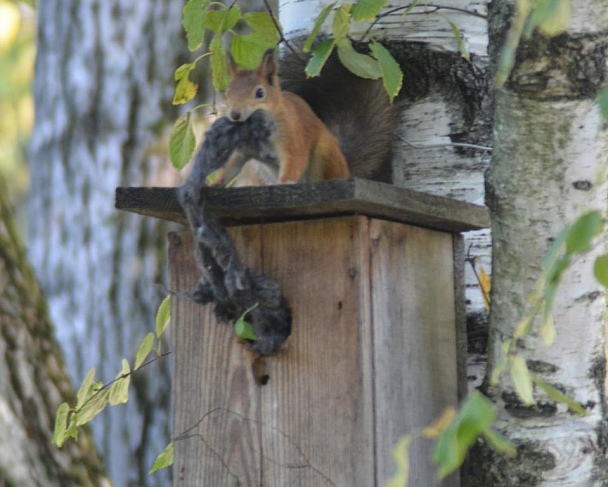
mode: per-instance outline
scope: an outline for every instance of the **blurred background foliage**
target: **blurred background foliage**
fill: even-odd
[[[32,89],[35,55],[36,17],[33,2],[18,2],[14,0],[0,0],[0,172],[7,182],[10,199],[18,205],[24,200],[28,184],[27,153],[29,140],[34,121],[34,107]]]

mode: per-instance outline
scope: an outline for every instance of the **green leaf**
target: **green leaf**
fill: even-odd
[[[555,261],[553,267],[548,270],[546,275],[547,289],[545,290],[545,294],[554,294],[561,279],[565,271],[570,267],[571,261],[571,254],[566,253]]]
[[[353,5],[347,4],[343,4],[335,11],[332,23],[332,34],[333,38],[337,41],[344,39],[348,36],[350,29],[350,19],[351,21],[350,10]]]
[[[154,462],[149,472],[151,474],[159,470],[173,465],[174,457],[174,444],[172,440],[167,446],[157,457]]]
[[[196,94],[199,86],[189,80],[189,74],[195,67],[194,62],[180,66],[176,71],[174,77],[177,82],[175,89],[174,97],[172,103],[175,105],[184,104],[191,100]]]
[[[583,415],[587,415],[588,413],[582,405],[573,399],[569,397],[553,386],[545,382],[535,375],[533,378],[535,384],[541,388],[553,401],[567,405],[569,409],[573,412],[577,414]]]
[[[455,37],[459,51],[461,55],[466,61],[470,63],[470,58],[469,53],[461,33],[457,25],[448,19],[447,19],[451,29]]]
[[[500,353],[498,357],[495,365],[490,376],[490,385],[496,385],[501,374],[505,371],[507,364],[508,354],[512,344],[514,343],[514,340],[505,340],[501,345],[500,349]]]
[[[255,341],[257,338],[250,323],[240,317],[235,324],[235,332],[237,337],[244,340],[248,340]]]
[[[231,53],[236,63],[246,69],[254,69],[259,65],[265,52],[276,45],[275,41],[270,42],[266,39],[262,37],[258,37],[256,33],[252,33],[244,36],[238,35],[232,35],[231,46]]]
[[[402,487],[407,485],[409,473],[409,447],[411,443],[415,438],[415,435],[410,434],[401,439],[393,450],[392,455],[396,465],[396,472],[386,485],[386,487]]]
[[[127,360],[123,358],[122,361],[122,369],[117,375],[115,380],[109,388],[109,403],[113,406],[119,404],[128,402],[128,390],[131,377],[129,364]]]
[[[75,426],[81,426],[89,422],[93,419],[105,408],[108,403],[109,393],[109,389],[102,389],[93,394],[78,411],[74,413]]]
[[[533,396],[533,386],[532,377],[528,369],[525,359],[521,355],[517,355],[512,358],[510,370],[511,378],[515,389],[520,399],[524,404],[531,405],[535,404]]]
[[[534,320],[537,310],[528,313],[517,325],[514,331],[513,337],[516,339],[522,338],[530,333]]]
[[[244,35],[233,35],[231,43],[231,52],[234,59],[237,64],[247,69],[254,69],[260,64],[263,54],[270,48],[274,48],[281,39],[281,33],[278,31],[272,16],[268,13],[264,12],[251,12],[243,15],[242,18],[252,31],[248,34]]]
[[[220,36],[234,27],[241,18],[241,11],[239,5],[234,5],[227,9],[207,10],[204,15],[203,20],[204,27]]]
[[[70,409],[68,403],[64,402],[59,405],[56,415],[55,420],[53,437],[52,441],[56,446],[61,447],[65,441],[66,437],[68,416]]]
[[[142,342],[136,354],[135,364],[134,365],[133,370],[137,370],[143,363],[147,357],[153,349],[154,345],[154,334],[150,332],[146,336]]]
[[[388,0],[358,0],[353,6],[351,11],[352,19],[355,21],[369,20],[373,20],[377,16],[380,11],[386,4]]]
[[[544,305],[543,316],[540,329],[540,334],[542,338],[545,345],[550,346],[553,344],[556,336],[556,331],[551,309],[548,305]]]
[[[529,38],[536,27],[543,34],[550,37],[555,36],[565,31],[568,26],[570,19],[570,0],[539,0],[536,4],[529,17],[524,32],[524,36]]]
[[[556,36],[567,30],[571,17],[570,10],[570,0],[559,0],[550,2],[555,5],[549,14],[539,23],[538,28],[540,32],[547,36]]]
[[[187,112],[179,117],[175,123],[169,139],[169,153],[172,164],[177,170],[181,170],[190,160],[194,152],[196,142],[191,124],[191,113]]]
[[[204,35],[204,28],[203,19],[205,12],[205,10],[209,3],[208,0],[188,0],[182,11],[182,24],[186,33],[188,41],[188,47],[190,51],[193,51],[201,46]]]
[[[303,48],[303,52],[308,53],[312,47],[312,45],[319,33],[322,27],[328,16],[336,5],[336,3],[334,2],[324,8],[316,19],[312,30],[308,36],[304,44]]]
[[[307,76],[311,77],[318,76],[330,55],[335,45],[335,39],[325,39],[314,51],[305,69]]]
[[[506,438],[502,435],[491,428],[488,427],[483,431],[483,435],[491,447],[495,450],[503,454],[510,456],[515,456],[517,453],[515,446]]]
[[[72,438],[75,440],[79,439],[78,438],[78,428],[75,422],[75,416],[73,413],[69,418],[68,426],[67,430],[65,434],[65,439]]]
[[[235,333],[238,338],[246,340],[250,340],[255,341],[257,338],[250,323],[245,320],[247,314],[258,306],[258,302],[256,304],[244,311],[235,323]]]
[[[368,55],[362,54],[356,51],[348,39],[342,39],[341,41],[337,42],[339,59],[347,69],[359,77],[369,79],[377,79],[381,77],[382,73],[379,64],[377,60]]]
[[[569,227],[565,227],[560,233],[554,241],[551,247],[545,256],[543,260],[543,267],[547,272],[551,268],[560,257],[565,248],[564,244],[569,231]]]
[[[259,39],[264,39],[272,47],[280,41],[282,32],[278,31],[274,21],[272,15],[266,12],[251,12],[243,14],[242,19],[251,29]]]
[[[155,325],[156,338],[160,340],[163,334],[170,323],[170,294],[163,299],[163,300],[159,306],[156,314]]]
[[[496,411],[492,402],[480,393],[476,391],[468,396],[450,425],[439,435],[433,454],[433,460],[439,470],[438,476],[442,478],[459,468],[465,458],[468,451],[480,435],[489,429],[496,416]]]
[[[608,288],[608,254],[604,254],[596,259],[594,266],[594,274],[596,278],[603,286]]]
[[[229,80],[227,69],[227,57],[220,36],[215,36],[210,43],[211,61],[212,83],[215,90],[219,92],[224,92],[227,86],[228,86]]]
[[[566,237],[566,246],[568,251],[572,253],[579,253],[588,251],[591,247],[593,238],[601,232],[603,226],[601,216],[598,211],[591,211],[586,213],[571,225]]]
[[[532,5],[530,1],[518,1],[517,6],[516,13],[512,20],[510,28],[505,41],[501,49],[497,71],[494,78],[494,83],[496,88],[501,88],[508,78],[514,65],[516,51],[520,42],[525,23],[528,18]]]
[[[608,86],[605,86],[598,94],[596,100],[599,106],[601,112],[604,118],[608,120]]]
[[[399,65],[395,60],[387,49],[382,45],[375,42],[371,44],[370,48],[373,55],[378,61],[382,75],[383,85],[391,101],[396,97],[402,87],[403,74]]]
[[[77,402],[76,409],[81,408],[85,401],[91,394],[91,389],[94,384],[95,368],[91,368],[88,372],[80,387],[79,391],[77,393]]]

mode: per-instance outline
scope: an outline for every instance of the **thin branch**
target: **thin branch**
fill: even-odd
[[[435,144],[420,146],[415,145],[408,141],[402,136],[398,135],[399,139],[411,148],[419,150],[426,150],[438,148],[449,147],[459,147],[468,148],[490,152],[494,149],[490,147],[473,144],[467,143],[457,143],[459,142],[440,144]]]
[[[300,54],[291,44],[284,36],[281,28],[269,4],[268,0],[262,0],[269,14],[276,29],[280,36],[280,42],[283,42],[292,53],[300,60],[302,60]]]
[[[397,7],[377,15],[375,19],[361,36],[360,39],[361,43],[367,37],[371,31],[377,24],[382,19],[398,12],[412,8],[421,7],[429,7],[435,10],[424,10],[420,12],[416,12],[416,14],[421,14],[425,15],[435,13],[440,10],[449,10],[467,14],[483,19],[487,19],[487,15],[463,8],[426,3],[423,5],[411,4]]]
[[[171,354],[173,352],[168,351],[154,357],[146,362],[142,363],[138,368],[131,371],[125,374],[120,375],[113,380],[103,385],[98,389],[84,402],[79,411],[89,402],[100,393],[108,388],[117,381],[122,380],[131,375],[135,372],[138,371],[144,367],[153,363]]]

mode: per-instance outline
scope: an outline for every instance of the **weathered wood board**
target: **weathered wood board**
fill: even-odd
[[[490,227],[489,211],[486,207],[444,197],[436,196],[375,181],[360,179],[322,181],[318,183],[236,188],[202,188],[206,211],[219,219],[225,224],[236,225],[344,215],[360,214],[412,224],[428,228],[452,232],[461,232]],[[116,192],[116,208],[181,223],[188,223],[176,196],[176,188],[118,188]]]
[[[202,306],[176,297],[172,299],[173,389],[175,452],[174,486],[264,486],[273,487],[322,486],[367,487],[384,485],[393,470],[391,451],[400,436],[434,421],[447,405],[457,404],[456,342],[451,234],[360,216],[345,217],[236,227],[229,230],[242,259],[251,269],[260,270],[278,281],[293,310],[293,333],[285,350],[267,359],[268,385],[255,385],[247,353],[237,344],[230,326],[216,322],[210,306]],[[198,277],[189,232],[170,235],[169,258],[172,291],[191,292]],[[428,461],[429,446],[420,441],[412,447],[411,484],[415,486],[434,486],[435,473]],[[458,485],[455,478],[444,485]]]

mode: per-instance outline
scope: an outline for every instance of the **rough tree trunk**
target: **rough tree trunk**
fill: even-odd
[[[19,239],[4,180],[0,174],[0,432],[0,485],[42,487],[101,487],[111,485],[104,473],[91,438],[87,431],[82,431],[77,442],[72,442],[60,451],[51,444],[55,412],[61,401],[74,401],[74,392],[49,320],[45,301],[33,272],[25,256],[25,251]]]
[[[496,93],[494,154],[488,180],[488,200],[493,216],[493,289],[489,368],[495,363],[502,338],[511,335],[525,308],[531,290],[540,274],[543,256],[566,222],[574,220],[588,209],[606,210],[607,190],[605,170],[608,162],[608,136],[594,98],[606,78],[608,10],[604,1],[572,2],[572,17],[568,32],[552,39],[535,36],[520,46],[515,67],[506,87]],[[597,248],[584,257],[575,260],[565,276],[555,301],[554,314],[557,337],[553,346],[546,348],[538,335],[522,341],[519,348],[525,355],[531,370],[584,405],[590,414],[579,417],[541,398],[537,408],[525,407],[518,401],[508,380],[503,378],[498,387],[487,390],[501,408],[499,426],[518,447],[518,456],[508,461],[480,446],[473,455],[468,486],[595,486],[608,485],[605,461],[607,435],[604,382],[605,374],[604,332],[606,303],[605,292],[593,278],[593,260],[603,249]],[[490,17],[491,53],[495,63],[514,9],[514,1],[503,0],[494,2]]]
[[[163,293],[154,284],[162,281],[166,228],[149,219],[119,213],[113,209],[115,187],[134,185],[173,185],[174,172],[165,156],[167,141],[160,136],[177,115],[171,110],[172,74],[186,45],[182,38],[180,19],[183,3],[169,0],[133,2],[86,0],[48,0],[38,4],[39,26],[35,87],[36,121],[31,150],[31,189],[29,203],[29,254],[49,301],[50,310],[74,380],[80,381],[90,367],[98,367],[97,377],[107,382],[119,371],[121,357],[133,358],[136,346],[154,325],[154,314]],[[147,477],[152,461],[171,438],[168,426],[169,380],[166,364],[134,376],[134,387],[128,407],[115,407],[92,423],[94,431],[116,486],[168,485],[167,472]]]

